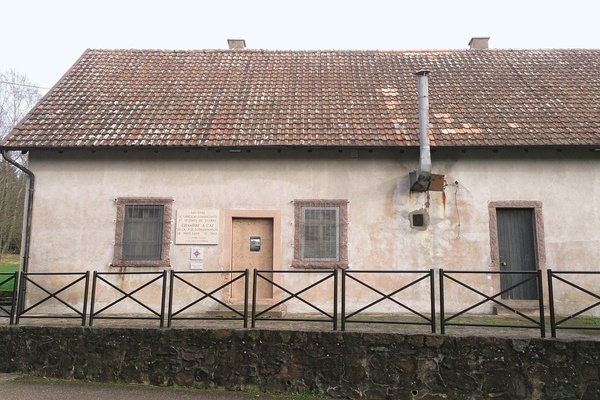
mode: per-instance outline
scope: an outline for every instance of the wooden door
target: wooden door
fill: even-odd
[[[240,270],[249,269],[250,275],[248,301],[252,301],[253,276],[254,270],[269,271],[273,271],[273,219],[269,218],[233,218],[232,225],[232,258],[231,262],[232,270],[238,271]],[[272,284],[260,278],[257,283],[257,302],[265,302],[272,301],[273,293],[273,289]],[[242,282],[237,282],[232,285],[232,302],[243,303],[244,289]],[[272,280],[272,273],[264,273],[265,276]]]
[[[500,271],[537,271],[537,258],[535,242],[534,215],[533,209],[525,208],[497,208],[497,215],[498,242],[499,252]],[[532,280],[503,294],[502,299],[529,300],[538,299],[536,281]],[[531,277],[531,275],[515,274],[501,275],[501,289],[503,290]]]

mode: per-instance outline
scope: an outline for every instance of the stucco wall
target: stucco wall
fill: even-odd
[[[269,150],[235,153],[198,150],[187,152],[183,150],[172,151],[132,150],[125,152],[31,152],[29,166],[36,176],[30,272],[85,271],[111,271],[116,212],[115,197],[172,197],[174,216],[178,209],[220,210],[220,245],[205,245],[204,270],[228,271],[230,263],[226,234],[231,210],[257,210],[277,212],[280,219],[280,254],[275,261],[276,268],[288,269],[293,259],[294,227],[294,199],[348,199],[348,253],[350,269],[415,269],[480,270],[491,268],[489,203],[495,201],[535,201],[541,203],[543,226],[541,268],[595,270],[600,254],[600,216],[597,199],[600,191],[600,171],[597,152],[566,149],[560,152],[553,150],[468,150],[439,150],[433,154],[433,173],[445,175],[446,186],[443,192],[413,193],[409,191],[409,172],[416,169],[418,154],[413,150],[338,151],[334,150]],[[172,245],[171,250],[172,269],[184,271],[190,268],[190,245]],[[409,214],[415,211],[425,211],[429,223],[426,230],[410,227]],[[450,307],[465,305],[470,296],[451,290],[446,293]],[[481,290],[493,291],[494,279],[477,280]],[[412,300],[418,308],[427,308],[427,302],[417,298]]]

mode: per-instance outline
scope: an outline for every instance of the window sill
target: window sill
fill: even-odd
[[[314,261],[294,260],[291,265],[291,268],[302,269],[348,269],[348,264],[343,262],[338,261],[334,262],[324,261]]]
[[[163,268],[171,266],[169,260],[115,260],[109,265],[112,267],[163,267]]]

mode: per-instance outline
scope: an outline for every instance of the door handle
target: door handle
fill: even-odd
[[[505,262],[500,262],[500,265],[503,266],[507,266],[507,263]]]

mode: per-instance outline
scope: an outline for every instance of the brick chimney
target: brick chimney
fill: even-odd
[[[228,43],[229,49],[245,49],[246,47],[246,43],[244,39],[227,39]]]
[[[488,44],[490,37],[472,37],[468,45],[470,46],[469,49],[471,50],[475,50],[488,49]]]

